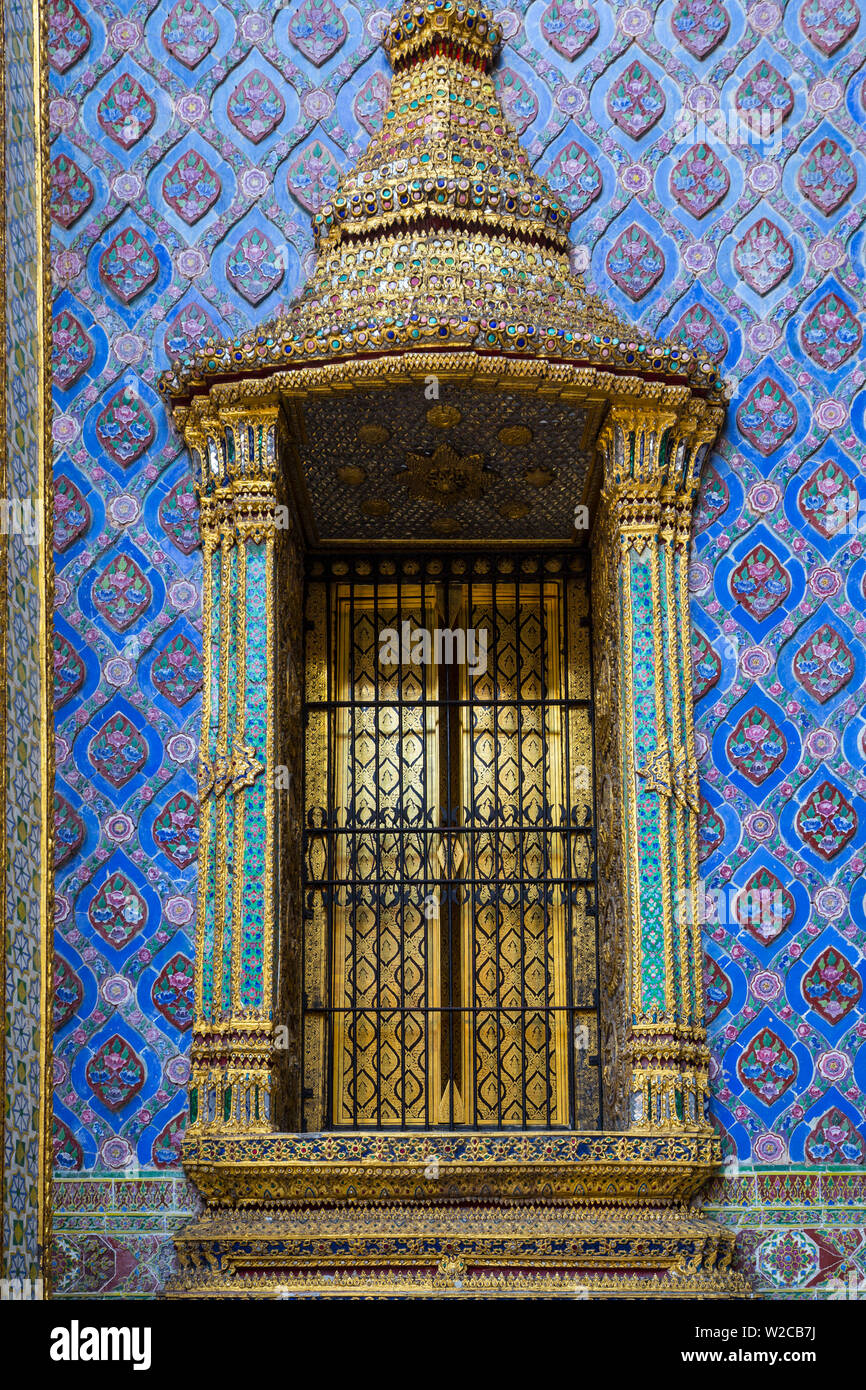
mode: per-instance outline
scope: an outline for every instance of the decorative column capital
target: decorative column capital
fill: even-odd
[[[691,513],[704,455],[715,439],[725,414],[721,409],[694,397],[679,405],[662,405],[652,402],[614,402],[609,408],[597,439],[603,469],[599,516],[601,531],[608,543],[618,538],[621,547],[638,546],[661,534],[669,535],[679,545],[687,544],[691,522]]]
[[[183,426],[184,436],[193,458],[193,469],[200,501],[203,539],[214,533],[226,544],[242,540],[265,540],[288,524],[287,510],[281,503],[280,446],[284,427],[279,399],[257,400],[255,407],[228,406],[214,407],[207,399],[197,400],[186,413]]]

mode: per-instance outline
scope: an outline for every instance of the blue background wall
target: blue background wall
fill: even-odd
[[[862,991],[866,841],[864,582],[863,339],[866,25],[854,0],[775,3],[549,4],[536,0],[497,11],[507,42],[497,78],[506,108],[540,170],[576,209],[574,265],[630,319],[703,348],[721,363],[735,390],[726,437],[703,478],[692,578],[703,864],[710,914],[706,939],[716,1118],[731,1162],[711,1201],[744,1230],[743,1253],[763,1287],[802,1296],[866,1269],[863,1096],[866,1080]],[[309,213],[328,197],[379,121],[387,64],[377,44],[389,11],[369,3],[205,4],[200,0],[49,0],[55,300],[58,927],[55,1059],[56,1275],[60,1292],[115,1293],[158,1289],[170,1255],[170,1230],[192,1204],[177,1161],[186,1105],[195,874],[195,757],[200,698],[200,569],[191,479],[153,387],[171,357],[208,332],[233,333],[272,315],[310,271]],[[781,894],[782,919],[769,931],[736,919],[736,891],[749,886]]]

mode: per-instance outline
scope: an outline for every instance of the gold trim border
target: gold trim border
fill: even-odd
[[[37,474],[34,479],[38,525],[39,623],[36,638],[40,673],[39,730],[40,801],[39,812],[39,921],[33,925],[39,961],[39,1091],[36,1097],[38,1158],[36,1195],[39,1274],[47,1297],[51,1291],[50,1264],[52,1173],[52,1040],[54,943],[53,806],[54,771],[53,642],[54,572],[53,545],[53,464],[51,400],[52,294],[50,248],[49,99],[47,51],[48,9],[40,0],[31,0],[32,124],[35,154],[34,168],[36,249],[34,276],[38,289],[36,312],[36,406]],[[0,725],[4,756],[0,853],[2,857],[2,963],[0,975],[5,1016],[6,961],[10,943],[8,904],[9,851],[6,818],[9,796],[6,758],[8,677],[7,629],[10,606],[7,543],[5,534],[0,542],[0,581],[4,598],[0,610],[0,659],[2,663]],[[0,192],[0,303],[3,362],[0,367],[4,416],[0,442],[0,491],[7,496],[7,344],[8,280],[5,177]],[[0,140],[5,168],[8,132],[7,109],[8,100],[6,26],[12,22],[7,6],[0,4]],[[6,1122],[5,1065],[5,1026],[0,1051],[0,1093]],[[5,1274],[7,1254],[0,1232],[0,1262]],[[5,1194],[5,1162],[0,1155],[0,1189]]]
[[[41,447],[42,500],[40,538],[40,557],[43,580],[39,631],[40,655],[44,677],[41,730],[42,799],[41,852],[41,993],[40,1041],[41,1125],[39,1202],[42,1269],[46,1295],[51,1293],[51,1205],[52,1179],[54,906],[55,891],[53,867],[54,851],[53,796],[55,772],[54,749],[53,627],[55,581],[53,515],[52,360],[52,291],[50,245],[50,199],[48,49],[48,11],[40,0],[33,0],[35,129],[37,133],[37,180],[41,195],[38,241],[40,290],[38,339],[39,363],[39,427]]]

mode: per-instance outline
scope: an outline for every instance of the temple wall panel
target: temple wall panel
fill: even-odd
[[[864,52],[866,17],[859,5],[684,4],[505,5],[497,12],[507,35],[497,83],[534,164],[576,212],[574,262],[627,319],[710,354],[731,381],[733,400],[717,451],[702,461],[690,565],[668,515],[651,545],[632,545],[609,571],[597,555],[592,583],[615,592],[617,623],[595,634],[599,811],[601,1015],[606,1125],[627,1124],[629,1079],[621,1062],[633,1018],[667,1006],[696,1012],[687,958],[703,951],[712,1113],[727,1160],[707,1207],[734,1228],[757,1288],[797,1297],[866,1262],[866,1018],[863,1011],[866,781],[863,516]],[[200,916],[199,941],[220,940],[223,953],[203,966],[201,1013],[218,1022],[233,1000],[261,1019],[275,1007],[244,966],[263,946],[226,882],[197,883],[198,839],[224,837],[248,860],[265,853],[252,830],[268,813],[266,780],[200,803],[195,767],[203,750],[214,767],[234,738],[262,753],[254,701],[240,693],[231,730],[207,717],[238,694],[237,610],[255,575],[291,537],[226,542],[223,513],[206,518],[202,553],[191,463],[154,389],[160,369],[198,340],[265,322],[303,281],[312,263],[308,214],[326,200],[380,118],[382,5],[308,0],[302,25],[295,11],[140,0],[123,16],[102,0],[54,0],[46,5],[51,117],[56,614],[57,856],[54,1070],[54,1285],[62,1297],[156,1292],[171,1266],[171,1234],[196,1204],[179,1163],[190,1071],[196,917],[219,907],[221,930]],[[626,745],[638,770],[656,753],[664,730],[675,770],[694,761],[700,776],[699,815],[642,776],[622,791],[661,855],[623,856],[622,827],[602,813],[622,800],[604,781]],[[10,786],[38,781],[39,652],[8,628],[6,669],[26,693],[7,713]],[[27,254],[13,276],[7,250],[7,351],[25,392],[36,391],[38,276]],[[283,740],[264,759],[293,773],[272,829],[289,872],[294,851],[286,829],[299,812],[298,671],[279,693]],[[30,936],[5,981],[39,999],[39,875],[17,874],[10,859],[6,894],[18,894]],[[34,60],[18,31],[5,48],[7,161],[34,136],[23,98]],[[6,466],[39,478],[33,409],[11,394]],[[40,631],[34,555],[8,536],[7,597],[15,568],[30,631]],[[22,1269],[38,1258],[38,1204],[28,1194],[8,1242]],[[29,246],[35,204],[11,175],[6,215]],[[260,918],[288,944],[299,904],[264,899]],[[27,1129],[25,1171],[6,1171],[7,1195],[33,1184],[39,1117]],[[668,613],[691,614],[692,682],[677,677],[687,655]],[[246,614],[246,681],[262,656],[255,634],[266,613]],[[41,864],[37,829],[7,805],[7,822]],[[302,1103],[288,1057],[277,1103],[290,1118]],[[315,950],[266,989],[285,990],[301,970],[317,985]],[[643,976],[621,944],[633,927],[643,933]],[[278,649],[300,649],[300,608],[278,637]],[[603,690],[629,689],[628,717],[618,722]],[[629,622],[646,608],[641,643],[628,644]],[[212,632],[202,620],[218,599],[224,627]],[[777,113],[757,134],[750,112]],[[20,1063],[39,1067],[29,1042]]]

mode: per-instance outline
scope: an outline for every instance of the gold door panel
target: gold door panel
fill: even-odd
[[[304,1037],[305,1113],[308,1128],[451,1127],[544,1128],[596,1123],[598,1105],[591,755],[586,589],[582,577],[478,580],[426,574],[408,582],[405,567],[396,582],[310,581],[307,600]]]

